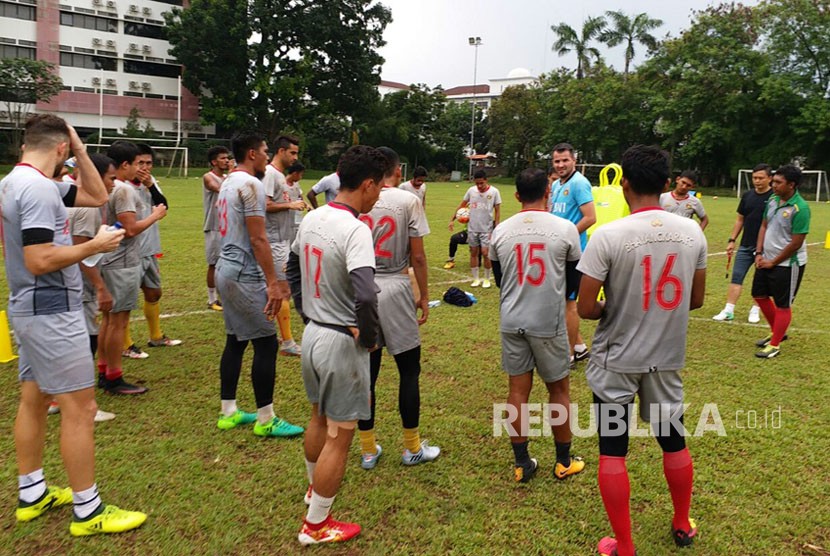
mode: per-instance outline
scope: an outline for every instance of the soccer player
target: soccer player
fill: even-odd
[[[301,200],[289,200],[289,192],[285,173],[288,167],[297,161],[299,149],[299,140],[294,136],[281,135],[276,140],[276,151],[271,162],[266,168],[262,181],[266,196],[266,231],[278,280],[284,280],[287,261],[294,230],[294,213],[305,209],[305,203]],[[291,328],[289,299],[285,298],[277,315],[277,321],[282,339],[280,350],[280,354],[297,357],[301,355],[301,347],[294,340]]]
[[[206,277],[208,294],[207,307],[213,310],[221,312],[222,306],[216,292],[215,279],[215,266],[218,261],[221,245],[217,215],[217,205],[218,195],[229,166],[229,150],[222,146],[214,146],[209,149],[207,153],[211,169],[202,176],[203,186],[203,199],[204,219],[203,228],[205,243],[205,256],[208,267]]]
[[[567,143],[561,143],[554,146],[552,153],[553,168],[558,177],[552,184],[550,201],[551,213],[574,223],[580,235],[581,248],[584,253],[588,239],[587,231],[596,221],[596,212],[590,182],[576,168],[576,157],[574,147]],[[589,357],[590,352],[581,335],[579,328],[580,321],[576,306],[576,295],[580,284],[576,282],[573,290],[567,291],[566,317],[572,365]]]
[[[787,338],[786,332],[792,318],[791,305],[800,287],[807,261],[805,238],[809,231],[811,211],[808,205],[800,195],[798,189],[802,176],[801,170],[793,165],[785,165],[776,170],[772,180],[773,194],[767,202],[757,240],[755,262],[756,270],[752,286],[752,295],[770,326],[771,334],[755,344],[762,349],[755,354],[760,358],[772,358],[780,354],[780,343]]]
[[[94,477],[94,418],[96,411],[93,366],[82,305],[82,278],[76,263],[89,256],[116,249],[125,232],[100,229],[92,240],[78,245],[72,245],[66,206],[101,206],[107,202],[106,189],[75,130],[62,119],[50,114],[37,114],[25,123],[22,160],[0,183],[0,208],[5,268],[10,292],[8,309],[19,345],[20,400],[14,430],[19,490],[16,520],[20,522],[32,521],[52,508],[75,503],[69,532],[74,536],[121,532],[139,527],[148,516],[101,503]],[[70,489],[47,485],[42,467],[48,403],[54,395],[62,411],[60,445]],[[71,149],[76,157],[81,186],[53,181]]]
[[[369,228],[358,220],[359,214],[369,212],[377,201],[388,166],[387,158],[375,148],[354,145],[342,155],[339,166],[341,186],[335,199],[324,207],[311,212],[303,219],[289,258],[288,273],[296,308],[307,324],[303,337],[302,370],[304,384],[311,407],[311,419],[305,437],[305,456],[309,487],[306,497],[309,509],[297,538],[302,545],[345,541],[360,533],[360,525],[333,520],[330,511],[344,474],[349,449],[358,420],[370,418],[370,350],[377,349],[378,323],[374,246]]]
[[[325,197],[326,203],[331,202],[336,196],[340,187],[340,180],[339,171],[325,176],[316,183],[310,190],[307,195],[307,198],[312,209],[318,209],[317,196],[318,194],[325,192]]]
[[[671,527],[673,539],[678,546],[690,546],[698,530],[689,516],[693,479],[693,464],[685,443],[683,424],[683,388],[679,372],[685,364],[686,337],[690,310],[701,307],[704,300],[707,244],[703,232],[695,222],[660,209],[659,197],[669,178],[669,155],[656,147],[638,145],[627,149],[622,158],[622,189],[632,214],[597,228],[577,267],[582,273],[577,309],[582,318],[599,320],[586,373],[587,382],[592,391],[597,416],[600,456],[598,480],[601,495],[615,538],[605,537],[599,543],[598,552],[605,555],[630,556],[635,555],[630,518],[630,487],[626,465],[631,414],[635,395],[639,398],[640,417],[650,423],[663,453],[663,470],[671,495],[674,511]],[[604,288],[606,301],[597,301],[600,288]]]
[[[142,276],[141,287],[144,299],[143,309],[149,332],[148,347],[165,347],[181,345],[181,340],[168,338],[162,331],[160,321],[160,299],[162,295],[160,268],[158,257],[161,253],[159,222],[155,222],[140,236]],[[151,147],[145,144],[137,144],[140,153],[138,159],[138,172],[132,183],[136,190],[140,201],[136,215],[139,219],[147,218],[155,206],[163,205],[167,209],[168,203],[152,173],[154,162],[154,153]],[[125,350],[133,351],[137,348],[130,337],[128,324],[125,341]]]
[[[700,226],[703,231],[708,226],[709,220],[706,214],[701,201],[694,195],[690,194],[690,190],[695,189],[697,182],[697,176],[695,172],[691,170],[684,170],[676,180],[676,185],[674,190],[662,194],[660,198],[660,206],[667,211],[690,219],[695,214],[700,221]]]
[[[727,293],[726,305],[722,311],[712,318],[716,321],[732,321],[734,317],[734,309],[742,291],[742,285],[746,275],[754,263],[757,240],[767,201],[772,194],[772,168],[767,164],[759,164],[753,170],[752,174],[753,188],[742,195],[737,210],[738,215],[727,243],[726,252],[730,258],[735,254],[732,277]],[[760,322],[759,306],[753,302],[747,321],[754,324]],[[735,244],[743,229],[743,233],[736,255]]]
[[[490,253],[497,287],[501,288],[500,307],[500,325],[502,344],[502,367],[509,377],[508,405],[513,407],[518,418],[512,423],[518,435],[511,438],[515,460],[514,477],[517,482],[528,482],[536,472],[539,462],[529,456],[526,429],[528,421],[524,414],[532,386],[534,367],[547,387],[551,406],[557,410],[557,424],[552,426],[556,452],[556,461],[553,471],[554,478],[562,480],[583,470],[585,464],[581,459],[570,455],[571,444],[569,378],[569,348],[565,315],[566,290],[572,289],[576,274],[576,264],[581,254],[579,236],[573,223],[548,213],[550,189],[545,171],[538,169],[526,169],[516,178],[516,197],[522,205],[522,210],[496,227],[492,236]]]
[[[494,227],[499,224],[501,199],[499,191],[488,183],[486,173],[482,170],[477,170],[474,175],[475,186],[469,188],[465,194],[461,203],[454,212],[449,224],[449,230],[453,231],[457,210],[468,206],[470,210],[470,219],[467,225],[467,238],[470,248],[470,263],[473,280],[470,287],[477,287],[490,288],[491,264],[488,256],[490,241],[490,235]],[[479,280],[479,253],[483,256],[485,271],[483,280]]]
[[[277,277],[265,227],[266,202],[265,191],[261,181],[254,176],[264,174],[268,162],[267,145],[263,136],[255,133],[242,133],[231,142],[237,166],[225,180],[219,194],[217,215],[222,243],[220,257],[216,267],[216,284],[223,302],[223,314],[226,331],[226,343],[220,363],[221,412],[216,426],[223,431],[254,422],[253,434],[264,437],[290,437],[302,434],[303,429],[275,416],[273,402],[278,344],[273,319],[277,314],[282,303],[289,295],[288,282]],[[251,377],[257,409],[255,414],[238,409],[236,397],[244,353],[250,340],[254,351],[251,369]]]
[[[162,204],[155,206],[145,218],[138,219],[140,199],[132,182],[137,174],[140,151],[134,143],[119,141],[108,147],[107,156],[115,162],[116,172],[115,186],[110,194],[107,209],[107,224],[113,225],[118,221],[126,232],[125,238],[116,250],[106,255],[102,260],[101,273],[107,287],[113,298],[113,304],[109,311],[102,310],[103,317],[99,335],[99,385],[107,392],[113,394],[133,395],[147,393],[147,388],[130,384],[124,381],[122,369],[122,354],[131,310],[137,309],[137,298],[142,279],[141,242],[140,235],[167,214],[166,206]]]
[[[416,195],[419,199],[425,211],[426,201],[426,194],[427,188],[426,184],[427,170],[422,166],[418,166],[414,169],[412,180],[403,183],[399,186],[401,190],[407,191]]]
[[[422,205],[416,196],[399,188],[401,179],[400,160],[396,152],[386,147],[379,147],[379,151],[387,158],[388,166],[380,196],[371,211],[359,218],[371,228],[375,248],[376,282],[379,288],[378,307],[380,330],[378,346],[385,346],[396,362],[400,379],[398,400],[403,429],[403,465],[414,465],[432,461],[440,455],[440,448],[421,441],[419,432],[420,402],[419,384],[421,344],[418,327],[427,321],[429,312],[428,271],[423,238],[430,232]],[[375,386],[381,367],[382,349],[370,353],[371,399],[371,417],[358,423],[361,452],[361,468],[369,470],[375,467],[382,452],[375,435]],[[415,299],[408,272],[410,264],[413,268],[419,297]],[[416,314],[420,308],[421,318]]]

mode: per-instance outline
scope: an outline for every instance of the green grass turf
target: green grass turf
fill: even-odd
[[[163,180],[172,209],[162,224],[164,293],[161,312],[179,315],[162,320],[166,334],[185,341],[181,347],[150,350],[148,360],[125,362],[126,377],[151,387],[149,394],[136,398],[98,397],[101,408],[117,413],[117,420],[97,425],[97,480],[105,501],[150,514],[141,530],[121,535],[74,540],[68,535],[69,507],[54,511],[32,523],[16,525],[13,516],[16,471],[11,433],[18,394],[15,363],[0,366],[0,454],[0,484],[5,485],[0,540],[1,554],[286,554],[298,552],[296,534],[305,511],[302,499],[306,486],[301,440],[260,440],[246,430],[219,431],[214,425],[218,409],[218,365],[224,339],[221,315],[206,312],[200,180]],[[500,368],[497,289],[475,291],[480,303],[467,310],[441,304],[423,328],[422,435],[443,449],[438,462],[407,469],[398,460],[402,448],[394,363],[387,355],[378,386],[378,437],[386,452],[374,472],[361,470],[355,441],[335,511],[337,518],[357,521],[365,528],[358,540],[322,550],[327,554],[592,554],[600,537],[611,533],[596,484],[598,455],[595,438],[575,438],[574,452],[587,460],[586,472],[562,483],[551,478],[554,453],[552,438],[531,442],[531,453],[541,461],[540,476],[525,486],[512,482],[512,454],[506,437],[493,438],[493,404],[506,398],[506,379]],[[696,555],[815,555],[805,544],[830,548],[829,462],[830,326],[828,322],[830,259],[823,243],[830,226],[830,205],[810,203],[813,215],[809,263],[781,357],[767,361],[754,358],[754,341],[767,333],[762,325],[747,325],[748,292],[741,298],[735,323],[715,323],[709,319],[723,307],[727,284],[723,251],[734,219],[736,198],[702,199],[713,223],[705,233],[711,242],[706,304],[694,313],[689,327],[687,368],[684,377],[692,429],[704,404],[716,403],[728,436],[711,433],[688,441],[697,467],[692,512],[701,530],[693,551]],[[670,554],[676,551],[668,533],[672,510],[655,440],[634,437],[629,458],[634,536],[641,555]],[[449,233],[445,226],[467,185],[429,183],[427,210],[433,233],[426,240],[433,300],[452,283],[464,287],[468,276],[468,249],[462,245],[455,271],[443,271]],[[279,357],[276,412],[293,422],[305,424],[309,413],[297,359]],[[58,417],[50,417],[44,468],[51,484],[66,485],[58,449]],[[581,367],[572,376],[572,399],[580,405],[579,424],[587,426],[590,396]],[[501,186],[504,218],[519,209],[509,186]],[[242,373],[240,406],[254,409],[249,379]],[[781,408],[781,428],[762,425],[764,413]],[[145,323],[133,323],[133,337],[146,343]],[[544,402],[544,388],[537,385],[530,401]],[[756,428],[748,428],[748,410],[758,411]],[[585,322],[581,331],[590,339],[594,324]],[[295,335],[301,335],[301,321],[293,315]]]

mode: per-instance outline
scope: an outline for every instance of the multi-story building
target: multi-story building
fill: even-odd
[[[20,57],[50,61],[58,67],[65,89],[48,103],[40,102],[30,108],[32,112],[52,112],[66,119],[81,131],[92,132],[102,127],[105,135],[111,135],[124,128],[131,111],[136,108],[140,113],[139,123],[143,127],[148,120],[154,129],[169,138],[177,138],[180,115],[182,137],[203,137],[214,134],[214,127],[200,125],[197,98],[180,84],[181,66],[169,53],[170,45],[165,38],[163,13],[172,7],[186,5],[188,0],[0,0],[0,58]]]

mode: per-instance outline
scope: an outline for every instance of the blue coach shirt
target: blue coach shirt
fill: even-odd
[[[563,185],[559,179],[553,183],[551,191],[551,213],[577,224],[583,217],[579,207],[594,200],[590,182],[580,172],[575,171],[570,178]],[[581,249],[585,249],[587,242],[587,231],[582,231],[580,235]]]

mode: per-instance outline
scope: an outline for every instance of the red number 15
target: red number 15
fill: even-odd
[[[541,243],[531,243],[527,245],[527,260],[529,269],[536,267],[539,270],[535,276],[530,275],[530,271],[525,269],[524,255],[523,251],[525,246],[522,244],[516,244],[514,248],[516,252],[517,270],[518,285],[522,286],[526,282],[533,286],[539,286],[545,281],[546,271],[544,260],[534,253],[538,251],[544,251],[545,245]]]

